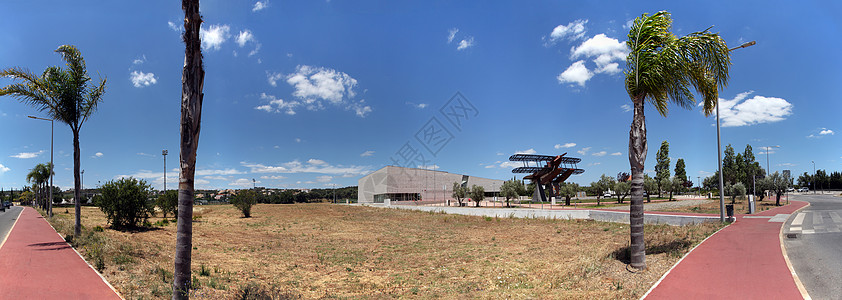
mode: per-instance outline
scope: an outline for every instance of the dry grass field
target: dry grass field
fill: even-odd
[[[628,225],[579,220],[561,220],[490,218],[354,206],[322,204],[297,204],[293,205],[258,205],[253,208],[253,218],[240,218],[239,212],[231,206],[197,206],[193,240],[193,274],[195,288],[191,296],[200,299],[238,299],[247,293],[267,294],[276,299],[297,298],[422,298],[482,298],[637,299],[688,250],[722,226],[717,224],[676,227],[664,225],[646,225],[648,270],[634,273],[627,270],[625,249],[628,244]],[[127,299],[169,298],[175,238],[175,223],[136,232],[122,232],[109,229],[104,216],[96,207],[84,207],[82,219],[86,231],[77,241],[79,250],[93,266],[98,264],[107,280]],[[52,223],[63,235],[72,231],[72,209],[56,208]],[[152,224],[162,219],[151,218]]]

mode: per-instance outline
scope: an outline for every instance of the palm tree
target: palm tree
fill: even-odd
[[[182,8],[185,14],[183,40],[185,44],[185,58],[182,77],[181,122],[181,132],[180,161],[181,171],[179,183],[178,206],[177,236],[174,267],[174,274],[172,299],[188,299],[191,277],[192,225],[192,213],[194,194],[194,182],[196,155],[200,130],[204,74],[201,49],[200,28],[202,21],[199,9],[199,0],[182,0]]]
[[[82,125],[95,110],[102,99],[106,85],[106,79],[102,78],[94,85],[87,73],[85,61],[80,52],[74,45],[63,45],[54,51],[61,54],[63,59],[66,63],[67,69],[56,66],[48,67],[40,77],[24,68],[14,67],[0,71],[0,76],[13,78],[23,82],[15,83],[0,89],[0,96],[11,95],[32,106],[48,114],[50,118],[69,125],[73,135],[74,163],[75,215],[75,236],[79,236],[81,232],[81,208],[80,159],[79,134]]]
[[[644,103],[648,102],[653,105],[662,116],[666,116],[668,111],[667,105],[669,101],[689,110],[697,102],[689,88],[693,87],[703,99],[703,108],[706,115],[710,115],[717,104],[718,91],[727,85],[730,56],[728,47],[720,35],[707,31],[711,28],[681,37],[677,37],[670,32],[672,21],[669,12],[661,11],[650,16],[645,14],[635,20],[629,32],[627,45],[630,51],[626,61],[625,86],[634,106],[633,119],[629,134],[629,158],[632,174],[632,185],[630,216],[631,266],[638,269],[646,269],[643,218],[643,172],[647,149]]]
[[[30,171],[26,176],[26,181],[33,184],[33,191],[35,191],[36,201],[37,205],[41,205],[41,186],[46,180],[41,169],[42,167],[46,167],[42,164],[38,164],[32,169]]]

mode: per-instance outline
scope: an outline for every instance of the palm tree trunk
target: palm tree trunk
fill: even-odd
[[[203,96],[202,92],[204,76],[199,31],[202,20],[199,11],[199,0],[182,0],[182,8],[185,14],[185,30],[183,38],[185,45],[185,58],[182,79],[181,128],[180,162],[181,172],[179,181],[177,235],[172,299],[188,299],[191,277],[192,225],[192,214],[194,195],[194,181],[196,154],[200,130],[201,112]]]
[[[80,158],[79,135],[79,131],[76,127],[72,129],[73,135],[74,159],[74,177],[75,221],[74,236],[78,238],[81,234],[81,190],[80,167]]]
[[[630,260],[632,268],[641,269],[646,269],[645,255],[643,201],[644,165],[648,149],[646,137],[646,132],[644,110],[644,97],[640,96],[633,99],[634,107],[634,115],[630,130],[629,145],[629,160],[632,174],[630,206]]]

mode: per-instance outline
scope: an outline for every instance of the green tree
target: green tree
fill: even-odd
[[[464,186],[459,182],[454,182],[453,184],[453,188],[452,197],[454,197],[457,201],[459,207],[463,206],[462,201],[463,199],[467,197],[468,193],[468,188]]]
[[[644,175],[644,189],[647,193],[646,198],[647,198],[647,202],[651,202],[651,195],[657,191],[658,189],[658,185],[655,179],[645,174]]]
[[[192,216],[194,197],[194,185],[196,156],[200,132],[201,116],[202,111],[204,78],[205,72],[203,68],[201,48],[200,28],[202,23],[199,7],[199,0],[182,0],[182,9],[184,13],[184,31],[181,37],[185,44],[185,56],[182,74],[182,86],[180,132],[180,150],[179,157],[181,169],[180,170],[177,231],[173,278],[173,292],[172,299],[188,299],[191,285]]]
[[[501,187],[500,196],[505,197],[506,199],[506,206],[509,207],[510,205],[510,199],[516,198],[519,194],[518,192],[522,185],[520,181],[512,179],[514,180],[505,181]]]
[[[128,177],[106,182],[101,188],[101,196],[95,204],[105,215],[112,228],[119,229],[135,228],[140,226],[154,211],[154,207],[148,200],[150,192],[150,186],[143,180]]]
[[[651,15],[645,14],[635,19],[629,31],[627,45],[630,51],[626,60],[625,77],[625,88],[633,103],[633,119],[629,133],[629,159],[632,172],[632,191],[630,213],[630,265],[637,269],[646,269],[643,218],[643,172],[647,150],[644,103],[649,101],[663,117],[668,113],[667,103],[670,101],[684,108],[694,108],[696,102],[690,89],[692,85],[703,99],[703,111],[709,116],[717,103],[718,89],[727,85],[730,54],[727,45],[720,36],[707,30],[678,37],[670,32],[672,20],[668,12],[662,11]]]
[[[729,143],[725,149],[722,163],[723,183],[733,184],[737,181],[735,181],[737,176],[738,168],[736,161],[736,156],[733,148]]]
[[[470,192],[470,198],[477,204],[474,206],[478,207],[480,206],[480,202],[484,199],[485,195],[485,191],[483,187],[481,186],[476,185],[472,185]]]
[[[178,199],[178,190],[167,190],[156,198],[156,205],[162,212],[163,218],[167,218],[167,214],[170,213],[173,215],[177,215]]]
[[[765,190],[769,190],[776,194],[776,206],[781,206],[780,201],[781,195],[785,192],[787,188],[791,186],[789,178],[787,178],[778,172],[776,172],[768,176],[764,179],[762,185]]]
[[[612,177],[602,174],[597,182],[591,182],[591,192],[596,194],[598,203],[596,205],[601,205],[600,197],[602,197],[604,193],[614,187],[615,181]]]
[[[670,174],[669,168],[670,166],[669,149],[669,145],[667,141],[663,141],[659,149],[656,154],[656,158],[657,162],[655,168],[656,176],[655,178],[658,185],[658,193],[661,197],[661,191],[666,188],[660,184],[665,180],[669,180]]]
[[[622,181],[622,182],[619,181],[615,183],[614,188],[616,195],[619,204],[622,204],[625,197],[629,195],[630,193],[631,186],[630,182],[626,181]]]
[[[44,164],[37,164],[34,168],[30,170],[26,177],[26,181],[33,184],[33,189],[35,197],[35,201],[41,209],[46,209],[46,202],[42,199],[45,194],[45,185],[48,181],[49,177],[49,167]]]
[[[559,187],[559,196],[564,197],[565,197],[565,205],[569,206],[571,197],[572,197],[576,196],[580,189],[579,185],[575,183],[572,183],[562,182]]]
[[[675,177],[679,179],[682,183],[682,184],[687,181],[688,181],[685,168],[686,168],[684,159],[683,158],[679,158],[676,162],[675,169]]]
[[[63,45],[54,51],[61,54],[63,59],[66,63],[67,69],[56,66],[48,67],[40,77],[23,68],[15,67],[0,71],[0,76],[13,78],[22,81],[0,88],[0,96],[10,95],[48,114],[50,118],[70,126],[73,136],[74,162],[74,199],[81,199],[79,134],[84,123],[96,109],[105,91],[106,79],[100,79],[97,84],[92,83],[87,73],[85,61],[78,49],[71,45]],[[81,201],[75,201],[75,223],[74,234],[78,237],[81,233]]]
[[[244,218],[251,218],[251,209],[258,201],[259,195],[255,190],[251,189],[237,191],[239,192],[235,195],[230,202],[238,209],[242,212]]]
[[[730,204],[735,204],[735,201],[736,197],[740,196],[741,197],[746,195],[746,187],[740,182],[737,183],[729,186],[727,191],[729,195],[730,195],[732,199],[732,203]]]

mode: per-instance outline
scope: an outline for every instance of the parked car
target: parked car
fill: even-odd
[[[609,192],[604,192],[603,197],[612,197],[612,194]]]
[[[806,187],[801,187],[803,188],[799,188],[798,191],[799,192],[807,192],[810,190]]]
[[[3,202],[3,207],[8,208],[14,205],[10,202],[6,201],[7,202]]]
[[[786,191],[787,192],[794,192],[795,190],[794,188],[790,187],[791,188],[787,188]]]

